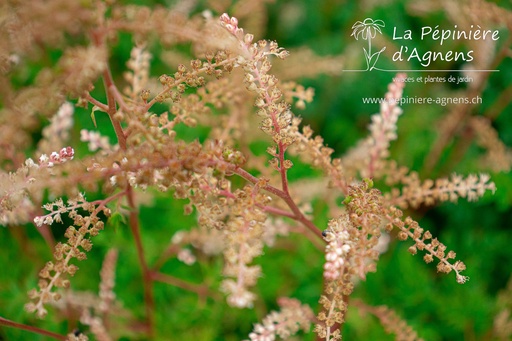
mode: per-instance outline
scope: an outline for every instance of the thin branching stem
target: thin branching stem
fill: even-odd
[[[130,208],[129,221],[130,229],[134,238],[138,257],[142,270],[144,290],[145,305],[146,311],[149,334],[153,335],[154,329],[153,331],[154,323],[153,319],[154,309],[154,298],[152,280],[151,272],[146,260],[140,232],[140,229],[138,219],[138,211],[134,199],[134,195],[132,187],[127,187],[127,197]]]
[[[67,336],[52,332],[47,330],[32,326],[20,323],[19,323],[0,317],[0,325],[19,329],[45,336],[52,338],[56,340],[63,340],[63,341],[67,340]]]
[[[154,335],[154,323],[153,319],[154,309],[154,301],[152,280],[149,267],[145,258],[140,232],[138,212],[135,202],[133,189],[131,185],[126,184],[126,196],[130,207],[129,220],[129,225],[135,241],[137,253],[142,270],[143,278],[145,305],[148,331],[149,335]],[[120,100],[118,95],[116,100],[116,94],[118,94],[117,88],[113,80],[109,67],[107,67],[103,73],[103,79],[107,97],[108,108],[107,112],[110,118],[116,134],[121,151],[127,151],[127,145],[126,136],[120,123],[115,117],[117,110],[116,102]],[[98,44],[102,44],[103,40],[99,38],[95,40]],[[121,105],[125,105],[123,101]]]
[[[181,279],[159,272],[151,272],[151,278],[155,281],[164,283],[192,292],[196,293],[203,301],[207,297],[211,297],[215,299],[220,299],[219,295],[215,292],[211,292],[209,288],[203,284],[199,284],[191,283]]]
[[[323,240],[322,233],[316,225],[305,217],[295,203],[291,197],[290,194],[276,188],[268,184],[261,188],[283,199],[293,212],[293,217],[290,217],[301,223],[309,229],[318,237]],[[259,182],[259,179],[255,177],[251,174],[241,168],[237,168],[233,171],[243,178],[255,184]]]

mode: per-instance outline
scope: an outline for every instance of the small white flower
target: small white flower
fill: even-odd
[[[28,168],[37,167],[38,167],[31,158],[29,158],[25,160],[25,164]]]
[[[468,276],[464,276],[459,274],[457,274],[456,279],[459,284],[463,284],[467,282],[470,278]]]
[[[181,243],[184,239],[186,234],[184,231],[179,231],[175,233],[171,240],[171,241],[173,244],[177,244]]]
[[[195,263],[196,262],[196,258],[189,249],[184,249],[180,250],[177,256],[178,259],[187,265],[191,265]]]
[[[330,252],[328,253],[327,253],[325,257],[328,262],[331,262],[337,259],[338,257],[338,255],[334,252]]]
[[[40,216],[36,216],[33,220],[37,227],[41,227],[43,224],[43,217]]]
[[[53,222],[53,218],[49,215],[50,216],[46,216],[46,218],[45,218],[43,223],[47,225],[51,225]]]

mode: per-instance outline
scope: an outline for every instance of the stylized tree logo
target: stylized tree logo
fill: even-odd
[[[364,40],[368,40],[368,51],[363,47],[365,55],[367,66],[366,71],[375,69],[375,65],[380,55],[386,48],[385,46],[379,51],[372,54],[371,51],[371,41],[376,35],[377,31],[382,34],[380,27],[384,27],[385,23],[381,20],[374,20],[370,18],[366,18],[363,22],[357,21],[352,27],[353,31],[351,35],[355,37],[357,41],[360,35]]]

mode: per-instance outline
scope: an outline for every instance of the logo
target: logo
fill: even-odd
[[[383,34],[382,29],[387,25],[381,20],[375,20],[371,18],[367,18],[362,21],[358,21],[352,25],[352,35],[356,40],[360,39],[367,42],[367,46],[363,47],[364,56],[366,64],[366,68],[362,70],[343,70],[349,72],[362,72],[374,70],[388,72],[408,72],[412,71],[423,72],[458,72],[461,70],[452,70],[448,69],[434,70],[429,67],[436,61],[438,66],[444,62],[449,65],[453,62],[460,62],[469,63],[474,60],[474,50],[464,51],[459,51],[440,49],[441,51],[421,51],[421,48],[407,46],[407,43],[416,40],[416,46],[420,45],[417,40],[424,41],[429,40],[440,46],[444,44],[452,44],[449,46],[459,46],[454,42],[461,41],[473,41],[489,39],[495,41],[499,40],[499,30],[482,29],[479,25],[470,25],[469,29],[459,29],[456,24],[451,28],[440,28],[438,24],[434,27],[428,26],[424,26],[418,31],[414,32],[410,30],[398,31],[397,27],[393,27],[393,31],[392,40],[397,42],[399,47],[397,51],[387,51],[392,60],[401,62],[405,61],[413,63],[422,67],[421,69],[405,70],[396,70],[379,68],[377,64],[382,53],[386,50],[385,46],[376,52],[372,51],[372,40],[379,34]],[[500,70],[477,70],[471,69],[471,72],[497,72]]]
[[[385,27],[385,23],[381,20],[374,20],[370,18],[366,18],[363,22],[357,21],[352,27],[353,30],[351,36],[353,36],[358,40],[360,36],[364,40],[368,40],[368,50],[363,47],[365,57],[367,66],[366,70],[360,70],[363,71],[370,71],[374,69],[380,55],[386,48],[385,46],[379,51],[372,54],[372,48],[371,41],[375,38],[377,33],[382,34],[381,27]]]

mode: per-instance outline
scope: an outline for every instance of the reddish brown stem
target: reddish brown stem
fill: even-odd
[[[176,254],[180,250],[181,246],[182,245],[176,244],[171,244],[171,245],[167,247],[165,251],[161,254],[157,261],[156,261],[152,267],[153,271],[156,271],[160,269],[166,262],[169,258]]]
[[[283,199],[287,204],[293,212],[293,216],[288,216],[293,219],[300,222],[314,233],[318,237],[323,240],[322,233],[314,223],[309,220],[304,216],[291,197],[290,194],[276,188],[268,184],[261,188]],[[255,177],[246,171],[240,168],[235,168],[234,172],[243,178],[255,184],[259,182],[259,179]]]
[[[292,213],[275,207],[270,206],[258,205],[261,208],[265,211],[273,214],[276,215],[287,217],[294,219],[295,218],[295,214]]]
[[[130,110],[126,104],[121,93],[119,91],[116,86],[112,84],[111,86],[110,84],[109,90],[112,94],[114,97],[114,98],[121,109],[122,110],[126,111],[130,111]]]
[[[127,194],[128,203],[131,209],[129,216],[129,225],[135,241],[138,258],[142,269],[146,314],[149,334],[153,336],[153,327],[154,323],[153,319],[154,305],[154,299],[151,273],[144,255],[144,251],[142,243],[138,219],[138,212],[134,200],[133,191],[132,187],[128,187]]]
[[[183,280],[169,275],[158,272],[153,272],[151,273],[153,281],[156,281],[172,285],[183,289],[189,291],[196,293],[199,297],[203,299],[207,297],[212,297],[216,299],[218,298],[216,293],[210,292],[210,290],[204,285],[192,283]]]
[[[23,324],[11,321],[2,317],[0,317],[0,325],[11,327],[19,329],[38,334],[50,337],[57,340],[63,340],[63,341],[67,340],[67,336],[59,334],[46,330],[28,325]]]
[[[37,229],[48,245],[51,249],[53,249],[55,245],[55,240],[51,231],[50,227],[47,225],[42,225],[41,227],[37,228]]]
[[[501,92],[501,93],[490,108],[489,108],[485,114],[485,116],[489,118],[491,120],[495,120],[506,108],[510,103],[512,99],[512,84],[511,84]]]
[[[102,110],[106,112],[109,110],[108,106],[103,103],[100,102],[94,98],[88,93],[87,93],[83,96],[85,96],[85,99]]]
[[[114,116],[117,111],[115,98],[111,87],[115,87],[111,74],[110,70],[108,67],[103,73],[103,78],[107,96],[108,108],[107,112],[109,116],[115,131],[118,141],[119,145],[122,150],[126,150],[127,148],[126,141],[126,137],[123,131],[122,127],[120,123]]]
[[[439,162],[443,151],[445,148],[461,130],[461,128],[467,123],[467,119],[475,105],[470,103],[468,104],[461,104],[456,107],[452,113],[449,114],[454,117],[443,128],[440,133],[432,148],[427,156],[425,166],[425,173],[430,174],[435,168]],[[467,92],[467,98],[473,98],[482,93],[485,88],[486,83],[491,73],[484,73],[478,85]],[[512,42],[512,37],[509,37],[500,51],[496,56],[490,68],[491,69],[497,68],[501,62],[507,55],[509,47]]]
[[[294,219],[302,223],[320,238],[323,239],[321,232],[314,224],[305,217],[295,203],[290,194],[288,189],[287,168],[285,165],[285,152],[288,146],[282,140],[277,143],[278,151],[277,156],[279,164],[279,170],[281,178],[282,191],[269,185],[262,187],[266,190],[282,198],[294,213]],[[260,92],[258,92],[263,98],[265,102],[264,106],[268,111],[268,115],[272,121],[273,134],[278,135],[281,133],[281,127],[278,121],[278,113],[277,109],[273,107],[275,103],[273,98],[270,93],[270,86],[266,82],[262,80],[262,75],[256,63],[250,68],[255,80],[259,83]],[[256,184],[259,180],[242,169],[236,168],[235,173]],[[249,55],[253,55],[249,48],[248,44],[241,44],[248,54]]]
[[[138,212],[135,205],[133,189],[128,183],[126,192],[128,203],[131,209],[129,216],[129,225],[135,241],[138,258],[141,265],[143,278],[144,294],[148,332],[151,337],[154,331],[153,329],[154,323],[153,319],[154,305],[154,300],[152,282],[150,271],[145,258],[144,253],[138,220]],[[117,111],[116,100],[117,89],[113,80],[108,64],[103,74],[103,78],[107,99],[108,110],[107,112],[110,118],[116,134],[121,151],[127,151],[127,145],[126,136],[119,121],[114,117]],[[97,32],[93,36],[96,45],[101,45],[104,43],[102,34]]]
[[[119,145],[122,150],[126,150],[126,137],[123,131],[122,127],[120,123],[114,116],[117,111],[116,103],[112,87],[115,88],[115,85],[111,73],[108,63],[102,75],[103,80],[107,99],[107,105],[108,107],[107,112],[114,128],[118,141]],[[105,38],[106,30],[99,29],[92,32],[92,40],[95,45],[100,47],[105,44]],[[86,95],[86,99],[90,100],[93,98],[91,97]],[[102,104],[99,102],[95,105]],[[100,106],[105,109],[104,105]]]
[[[279,156],[279,165],[280,163],[279,171],[281,176],[282,188],[283,192],[289,194],[288,184],[287,173],[287,169],[284,164],[285,162],[285,157],[284,155],[286,150],[286,146],[284,146],[282,142],[278,142]]]

